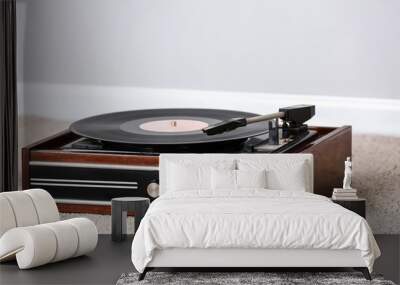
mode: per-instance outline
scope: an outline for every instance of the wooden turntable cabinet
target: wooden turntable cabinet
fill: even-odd
[[[101,141],[85,137],[70,130],[67,130],[22,148],[22,184],[24,189],[31,188],[44,188],[56,199],[60,212],[81,213],[110,214],[110,200],[115,197],[128,196],[136,196],[149,197],[149,184],[158,182],[158,154],[164,152],[165,147],[155,151],[151,148],[122,147],[117,144],[110,148],[103,145]],[[341,127],[308,127],[310,135],[303,138],[289,148],[283,147],[271,152],[294,153],[310,153],[314,155],[314,193],[330,197],[333,188],[341,185],[343,174],[343,161],[351,155],[352,143],[352,133],[351,126],[343,126]],[[242,141],[240,149],[224,144],[213,144],[212,152],[230,153],[235,152],[254,152],[243,147],[247,142]],[[180,148],[173,148],[170,152],[192,152],[183,146]],[[208,147],[191,151],[194,152],[209,152]]]

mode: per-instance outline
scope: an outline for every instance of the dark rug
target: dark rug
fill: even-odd
[[[396,285],[392,281],[384,280],[382,276],[378,275],[373,275],[373,281],[366,280],[361,273],[357,272],[269,272],[148,272],[144,280],[138,281],[138,273],[132,273],[122,274],[117,283],[117,285],[155,284],[159,285],[168,284],[176,285],[191,284],[211,284],[215,285],[248,284],[286,285],[297,284],[319,284],[336,285],[357,284]]]

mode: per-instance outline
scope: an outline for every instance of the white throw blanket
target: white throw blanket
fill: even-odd
[[[233,196],[225,197],[198,196],[197,192],[184,191],[186,196],[182,197],[182,191],[178,196],[173,193],[164,195],[153,202],[141,223],[134,238],[132,246],[132,261],[136,269],[141,273],[152,258],[155,249],[176,248],[269,248],[278,249],[282,248],[297,249],[359,249],[367,267],[372,271],[374,260],[381,254],[366,220],[354,213],[334,203],[327,198],[319,195],[304,192],[265,190],[253,190],[251,191],[241,191]]]

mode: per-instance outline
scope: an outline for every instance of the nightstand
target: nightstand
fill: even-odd
[[[362,198],[358,198],[356,199],[348,200],[344,200],[332,199],[333,202],[338,204],[345,208],[354,212],[358,214],[364,218],[366,217],[366,199]]]

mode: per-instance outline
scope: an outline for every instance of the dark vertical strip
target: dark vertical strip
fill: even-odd
[[[18,182],[18,166],[17,119],[17,101],[16,78],[16,4],[15,0],[0,0],[1,9],[0,30],[0,109],[0,117],[1,131],[0,148],[1,152],[0,163],[0,191],[6,191],[17,190]]]

